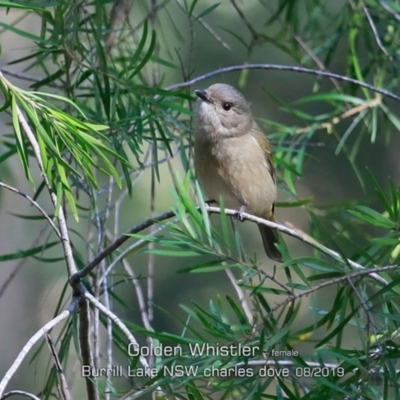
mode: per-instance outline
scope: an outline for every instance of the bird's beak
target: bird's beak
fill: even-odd
[[[210,103],[211,102],[207,95],[207,92],[204,90],[195,90],[195,94],[201,99],[206,102]]]

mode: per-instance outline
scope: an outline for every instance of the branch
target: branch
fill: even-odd
[[[269,314],[272,314],[280,308],[290,303],[295,300],[308,295],[322,288],[351,279],[368,275],[372,276],[372,275],[377,273],[399,269],[400,265],[390,265],[382,267],[370,269],[365,269],[362,271],[356,271],[340,277],[323,282],[316,286],[310,289],[304,291],[300,293],[295,294],[288,297],[283,301],[279,303],[274,307],[270,310]]]
[[[36,159],[40,170],[54,206],[56,209],[58,200],[56,195],[53,191],[45,170],[40,150],[39,144],[33,132],[17,103],[16,107],[17,117],[30,143]],[[59,225],[64,253],[68,269],[69,276],[71,276],[77,271],[70,241],[69,234],[63,207],[59,207],[59,212],[57,218]]]
[[[131,333],[127,327],[122,321],[122,320],[107,308],[92,295],[86,290],[84,291],[83,296],[108,318],[118,326],[126,336],[131,344],[133,344],[139,348],[140,347],[136,339]],[[154,378],[153,369],[150,369],[148,362],[144,356],[140,355],[139,360],[143,367],[148,371],[152,378]]]
[[[357,269],[366,269],[362,265],[355,262],[349,259],[343,257],[338,253],[332,250],[321,244],[303,232],[293,229],[287,226],[283,225],[267,220],[252,215],[250,214],[244,213],[240,215],[242,215],[244,219],[276,229],[281,232],[298,239],[325,253],[337,261],[344,262]],[[377,274],[370,274],[374,279],[384,285],[389,284],[386,280]],[[210,213],[220,213],[221,211],[219,207],[213,207],[206,205],[206,210]],[[225,209],[226,215],[233,216],[237,216],[237,210]]]
[[[215,76],[230,72],[252,69],[289,71],[314,75],[335,79],[354,84],[368,89],[374,92],[376,92],[400,102],[400,96],[392,93],[384,89],[378,88],[372,85],[352,78],[327,71],[317,70],[296,66],[272,64],[249,64],[247,65],[239,65],[221,68],[205,74],[193,79],[166,87],[165,90],[175,90],[179,88],[186,87]]]
[[[371,28],[377,44],[378,46],[386,56],[388,56],[391,61],[393,59],[392,58],[387,51],[383,45],[380,39],[377,29],[371,16],[368,9],[363,1],[364,0],[360,0],[362,7],[363,10],[365,14],[369,24]]]
[[[113,243],[101,252],[88,264],[70,278],[70,284],[74,286],[85,276],[91,272],[99,263],[129,239],[129,234],[138,233],[151,226],[162,221],[169,219],[176,215],[172,210],[158,215],[135,226],[115,240]],[[243,213],[243,219],[247,220],[276,229],[281,232],[298,239],[308,244],[338,261],[346,263],[356,269],[366,269],[362,265],[351,260],[343,257],[337,252],[323,245],[303,232],[293,229],[288,226],[279,224],[247,213]],[[371,273],[370,276],[383,285],[387,285],[389,283],[377,273]],[[215,213],[219,214],[222,210],[218,207],[213,207],[206,204],[206,209],[210,214]],[[226,216],[237,216],[237,210],[225,209]]]
[[[3,187],[23,197],[29,201],[32,205],[36,207],[39,211],[49,223],[59,238],[61,238],[61,236],[60,232],[50,217],[38,203],[29,196],[25,194],[19,190],[2,182],[0,182],[0,187]]]
[[[67,380],[60,361],[56,350],[52,341],[49,335],[47,333],[46,336],[46,340],[48,345],[55,364],[55,368],[59,377],[59,393],[62,400],[72,400],[72,397],[69,389]]]
[[[89,274],[98,264],[115,250],[117,249],[130,238],[129,234],[134,234],[142,231],[158,222],[174,217],[175,215],[174,211],[170,211],[158,215],[139,224],[132,228],[128,231],[115,240],[112,244],[102,251],[88,264],[82,269],[75,273],[70,279],[71,285],[75,285],[83,277]]]
[[[92,372],[94,368],[94,364],[90,336],[91,325],[90,318],[90,309],[88,300],[81,296],[80,301],[79,324],[79,335],[80,351],[82,359],[82,365],[89,366]],[[88,400],[99,400],[96,384],[97,378],[95,373],[93,376],[85,376],[85,380],[87,396]]]
[[[5,388],[12,377],[17,370],[28,353],[37,342],[43,337],[55,326],[63,320],[67,318],[74,310],[78,303],[78,299],[74,297],[67,309],[46,324],[35,333],[28,341],[22,349],[16,358],[13,364],[6,373],[3,378],[0,382],[0,399]]]
[[[2,395],[1,400],[4,400],[10,397],[15,395],[27,397],[34,400],[40,400],[40,398],[28,392],[20,390],[14,390],[7,392],[3,397]]]

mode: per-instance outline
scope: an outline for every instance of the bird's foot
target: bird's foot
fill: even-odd
[[[206,200],[205,203],[209,206],[211,206],[213,204],[217,204],[219,203],[215,200],[211,199],[212,200]]]
[[[246,206],[244,205],[242,205],[239,209],[236,214],[236,219],[242,222],[244,221],[243,212],[244,214],[246,210]]]

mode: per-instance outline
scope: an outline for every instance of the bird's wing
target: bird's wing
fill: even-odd
[[[258,125],[254,122],[254,124],[252,128],[251,133],[255,140],[262,150],[264,154],[268,167],[269,170],[274,183],[275,183],[275,170],[272,153],[272,149],[270,143]]]

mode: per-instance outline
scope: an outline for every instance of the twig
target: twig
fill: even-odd
[[[97,255],[92,261],[70,278],[71,285],[73,285],[80,281],[80,279],[88,274],[105,258],[129,239],[129,234],[137,233],[157,223],[171,218],[175,216],[175,214],[172,210],[171,211],[156,215],[153,219],[149,219],[135,226],[118,238],[109,246]],[[280,224],[251,215],[252,214],[243,213],[243,217],[244,219],[276,229],[283,233],[301,240],[302,241],[327,254],[338,261],[347,263],[354,268],[359,269],[364,269],[363,266],[349,259],[343,257],[338,253],[330,249],[316,241],[305,233]],[[377,274],[373,273],[371,277],[385,286],[389,283],[386,280]],[[220,213],[221,211],[219,207],[213,207],[206,204],[206,208],[209,213]],[[233,216],[237,216],[237,210],[225,209],[226,215]]]
[[[108,309],[92,295],[86,290],[83,294],[84,297],[104,314],[108,318],[112,320],[122,331],[126,336],[131,344],[133,344],[139,347],[139,344],[126,326],[115,314]],[[149,369],[149,373],[154,372],[149,367],[146,358],[141,355],[139,358],[140,362],[144,368]]]
[[[46,334],[45,337],[50,350],[51,354],[53,358],[56,370],[59,377],[60,383],[60,388],[59,393],[62,400],[72,400],[72,398],[68,385],[62,366],[55,348],[53,343],[49,334]]]
[[[144,327],[149,331],[153,331],[153,329],[147,313],[146,306],[145,296],[141,287],[137,276],[134,271],[126,260],[123,260],[122,262],[125,270],[131,278],[134,286],[138,302],[142,320]]]
[[[145,244],[147,240],[143,239],[139,240],[120,252],[116,257],[109,265],[105,272],[101,277],[100,279],[100,283],[103,284],[105,277],[115,268],[118,263],[122,260],[131,252],[135,249]],[[145,237],[149,237],[154,236],[166,228],[163,226],[159,227],[155,230],[153,230]],[[178,220],[174,220],[175,222]]]
[[[250,214],[243,213],[243,219],[255,222],[259,224],[265,225],[278,230],[283,233],[301,240],[306,243],[323,252],[338,261],[347,263],[354,268],[359,269],[365,269],[362,265],[355,262],[349,259],[343,257],[338,253],[332,250],[321,244],[311,237],[300,230],[296,229],[254,216]],[[372,277],[383,285],[387,285],[389,283],[386,280],[377,274],[371,274],[371,278]],[[220,213],[220,208],[207,205],[206,206],[207,211],[211,213]],[[226,215],[235,216],[237,215],[237,210],[225,209]]]
[[[33,335],[24,346],[14,361],[12,365],[8,370],[0,382],[0,399],[5,388],[12,377],[17,370],[28,353],[37,342],[48,332],[55,326],[68,317],[75,309],[78,303],[78,299],[74,297],[67,309],[66,309],[59,315],[48,322]]]
[[[321,129],[326,129],[327,132],[332,132],[333,126],[338,124],[345,119],[350,117],[356,114],[359,114],[365,110],[369,108],[373,108],[378,107],[382,104],[382,99],[380,95],[377,95],[376,97],[346,111],[340,115],[333,118],[328,122],[324,122],[316,125],[299,128],[295,130],[295,134],[301,134],[310,132],[313,128],[314,130]]]
[[[10,397],[15,395],[22,396],[30,398],[34,400],[41,400],[40,398],[31,393],[25,391],[19,390],[13,390],[3,394],[5,395],[1,397],[1,400],[4,400]]]
[[[239,65],[221,68],[205,74],[193,79],[166,87],[165,90],[174,90],[192,85],[212,77],[226,73],[237,71],[257,69],[266,70],[289,71],[314,75],[332,78],[357,85],[368,89],[374,92],[376,92],[400,102],[400,96],[392,93],[384,89],[378,88],[372,85],[352,78],[327,71],[316,70],[297,66],[282,65],[274,64],[249,64],[247,65]]]
[[[43,208],[34,200],[29,196],[19,190],[18,189],[6,184],[2,182],[0,182],[0,187],[3,187],[23,197],[29,201],[34,207],[36,207],[43,216],[48,222],[55,232],[60,239],[61,235],[59,230],[56,226],[53,221]]]
[[[361,5],[364,12],[366,16],[372,30],[376,42],[378,46],[386,56],[388,56],[391,61],[393,59],[392,58],[387,51],[383,45],[381,41],[376,27],[370,14],[368,9],[365,4],[363,0],[360,0]]]
[[[126,336],[131,344],[136,345],[139,349],[139,345],[137,341],[126,326],[120,319],[100,302],[92,295],[88,291],[84,289],[83,292],[83,296],[87,299],[97,308],[108,318],[118,326]],[[140,355],[139,360],[141,364],[148,372],[151,378],[155,377],[154,369],[149,367],[149,364],[144,356]],[[161,387],[157,386],[158,391],[162,393]]]
[[[79,323],[79,335],[80,351],[82,359],[82,365],[90,368],[91,372],[94,368],[94,363],[91,343],[90,338],[91,323],[90,320],[90,308],[88,302],[88,300],[81,296],[80,302]],[[91,376],[85,375],[86,392],[89,400],[98,400],[99,398],[98,392],[96,386],[96,373]]]
[[[388,12],[393,15],[396,20],[400,22],[400,14],[396,13],[385,1],[381,0],[379,0],[379,4]]]
[[[272,314],[280,308],[302,297],[307,296],[312,293],[319,290],[324,287],[330,286],[334,284],[342,282],[347,280],[369,275],[370,276],[377,273],[400,269],[400,265],[388,265],[390,266],[378,267],[380,268],[365,269],[361,271],[356,271],[343,276],[325,281],[319,284],[312,288],[293,295],[288,297],[283,301],[279,303],[270,310],[269,314]]]
[[[173,211],[169,211],[158,215],[153,218],[155,219],[149,219],[137,225],[116,239],[112,244],[102,251],[88,264],[82,269],[75,273],[70,279],[72,285],[76,284],[81,278],[87,275],[104,259],[115,250],[118,248],[130,238],[129,234],[132,234],[140,232],[158,222],[174,217],[175,213]]]
[[[229,44],[224,41],[204,19],[205,18],[195,18],[197,22],[199,22],[215,39],[224,47],[231,52],[231,48]],[[177,4],[181,7],[182,10],[185,10],[185,6],[182,0],[176,0]]]
[[[53,191],[45,170],[41,155],[39,144],[34,134],[20,108],[17,103],[16,108],[18,119],[30,143],[44,180],[46,186],[49,192],[54,207],[57,207],[57,196]],[[62,243],[68,269],[69,276],[71,276],[77,271],[70,241],[68,228],[64,212],[63,207],[59,207],[58,218],[57,216],[61,237]]]
[[[252,325],[254,321],[252,312],[251,311],[246,299],[244,292],[241,287],[237,284],[236,279],[230,268],[228,268],[224,270],[237,294],[239,300],[242,306],[244,312],[247,318],[249,324]]]
[[[28,262],[29,258],[22,258],[19,263],[16,264],[13,268],[11,272],[4,280],[0,288],[0,300],[4,294],[6,290],[22,268]],[[42,236],[49,226],[46,224],[40,231],[36,237],[33,241],[30,247],[31,249],[37,246],[39,243]]]

